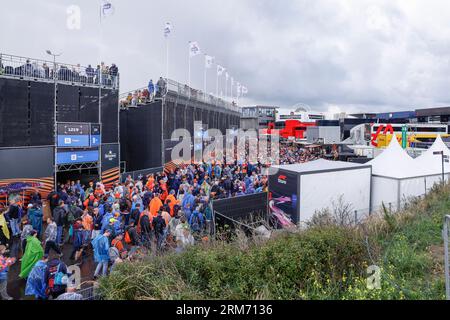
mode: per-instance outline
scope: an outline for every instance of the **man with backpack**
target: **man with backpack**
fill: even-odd
[[[42,210],[37,203],[33,203],[35,204],[29,204],[28,207],[28,211],[27,215],[34,230],[38,231],[38,238],[40,238],[42,234],[42,224],[43,214]]]
[[[58,203],[58,207],[55,208],[53,213],[53,217],[57,227],[57,234],[56,241],[57,245],[62,245],[63,243],[63,237],[62,239],[64,225],[66,224],[67,220],[67,212],[65,206],[64,200],[60,200]]]
[[[66,265],[59,258],[55,258],[47,263],[47,269],[45,273],[45,282],[47,285],[46,293],[54,299],[65,292],[68,282],[68,274]]]
[[[154,218],[153,219],[152,224],[155,234],[157,242],[157,249],[161,251],[162,245],[162,244],[165,239],[166,222],[162,216],[162,210],[158,210],[158,215]]]

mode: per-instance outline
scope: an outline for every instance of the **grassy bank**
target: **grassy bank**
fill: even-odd
[[[450,187],[446,186],[432,191],[425,199],[412,201],[402,212],[394,214],[384,211],[357,227],[337,225],[328,221],[302,232],[291,234],[282,234],[264,243],[241,238],[231,243],[218,243],[194,247],[181,254],[169,254],[162,257],[153,257],[143,261],[120,265],[109,277],[101,280],[101,291],[105,299],[445,299],[445,286],[443,274],[443,246],[441,233],[444,214],[450,213]],[[381,273],[381,289],[369,290],[366,283],[367,269],[371,265],[379,265]]]

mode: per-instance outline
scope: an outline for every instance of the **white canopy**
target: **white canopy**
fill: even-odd
[[[442,174],[442,156],[433,154],[434,152],[443,151],[445,155],[450,157],[450,150],[443,141],[440,135],[439,135],[431,147],[419,157],[415,159],[416,163],[423,168],[428,171],[435,174]],[[450,163],[444,163],[444,172],[449,173],[450,171]]]
[[[393,138],[389,146],[376,158],[367,164],[372,165],[372,174],[375,175],[399,179],[403,179],[422,176],[429,175],[431,171],[420,165],[403,150],[396,138]]]

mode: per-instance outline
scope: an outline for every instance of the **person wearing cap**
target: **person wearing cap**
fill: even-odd
[[[108,230],[109,230],[109,240],[112,241],[115,237],[117,232],[116,231],[116,225],[118,221],[118,220],[114,218],[110,218],[108,224],[104,230],[104,232]]]
[[[36,230],[38,234],[38,238],[41,238],[42,234],[43,224],[43,213],[41,208],[36,204],[29,204],[28,207],[28,212],[27,214],[31,224],[34,230]]]
[[[46,300],[48,297],[46,293],[47,283],[46,285],[45,276],[48,266],[47,267],[48,259],[48,254],[44,254],[43,258],[39,261],[36,264],[31,271],[27,279],[25,290],[25,296],[33,296],[39,300]]]
[[[92,240],[92,244],[94,251],[94,260],[97,264],[94,274],[94,279],[97,279],[101,270],[103,277],[107,275],[108,264],[109,262],[109,251],[110,243],[109,238],[111,235],[111,229],[106,229],[103,234],[101,234]]]

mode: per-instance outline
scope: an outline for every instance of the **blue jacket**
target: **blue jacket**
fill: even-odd
[[[100,262],[109,261],[109,247],[110,247],[108,238],[102,234],[96,237],[96,238],[92,240],[92,244],[94,251],[94,259],[96,263]]]
[[[189,224],[191,227],[193,231],[199,231],[202,229],[204,222],[203,216],[199,211],[195,210],[189,218]],[[198,217],[198,222],[196,218],[196,217]]]
[[[37,208],[32,208],[28,210],[28,217],[33,227],[33,229],[37,231],[39,235],[42,233],[42,225],[43,213],[41,209]]]
[[[45,280],[45,274],[47,269],[47,265],[44,261],[40,260],[36,264],[31,271],[27,279],[25,291],[25,296],[33,296],[33,295],[37,298],[46,298],[47,296],[45,292],[46,290],[47,284]]]

